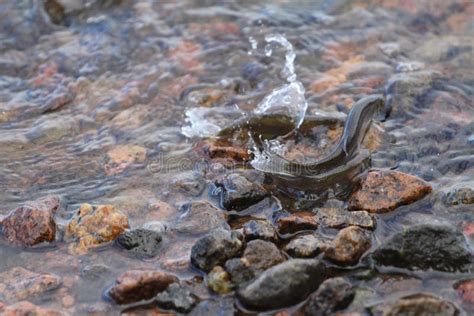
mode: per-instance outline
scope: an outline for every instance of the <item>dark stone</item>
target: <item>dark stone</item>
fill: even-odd
[[[472,265],[473,257],[469,246],[463,234],[454,227],[447,224],[425,224],[407,228],[407,230],[397,233],[382,245],[373,253],[373,257],[379,264],[411,269],[411,270],[418,269],[424,270],[431,269],[448,272],[461,271],[465,271],[468,265]]]
[[[320,253],[325,251],[328,247],[330,241],[317,233],[307,234],[298,236],[290,241],[284,248],[284,249],[290,256],[300,258],[309,258],[317,256]]]
[[[117,238],[116,243],[121,247],[132,252],[136,253],[140,255],[153,257],[157,255],[162,237],[161,233],[152,230],[142,229],[134,229],[136,230],[127,231],[121,235]]]
[[[215,266],[224,264],[226,260],[236,256],[240,253],[243,243],[235,232],[223,229],[218,229],[199,239],[194,245],[191,250],[191,263],[195,266],[207,272],[209,272]]]
[[[164,272],[151,270],[130,270],[125,272],[118,277],[114,286],[108,292],[109,296],[118,304],[126,304],[136,302],[153,298],[157,294],[165,290],[170,284],[179,281],[176,277],[170,274]]]
[[[44,198],[29,202],[23,206],[16,209],[9,213],[2,221],[2,230],[4,239],[9,243],[14,245],[29,246],[33,246],[43,242],[54,242],[56,234],[56,224],[54,220],[54,214],[59,206],[59,200],[57,197],[49,196]]]
[[[180,313],[188,313],[198,303],[198,299],[196,295],[192,293],[190,289],[177,283],[174,283],[169,285],[167,289],[163,292],[158,294],[156,297],[156,302],[159,307],[166,309],[170,309],[176,311]]]
[[[245,307],[254,310],[267,310],[285,307],[295,304],[303,300],[312,292],[317,289],[324,279],[325,275],[325,266],[319,260],[311,259],[295,259],[286,261],[267,270],[254,280],[245,286],[238,290],[237,294],[240,301]]]
[[[249,263],[245,259],[239,258],[234,258],[229,260],[225,264],[225,270],[229,273],[231,277],[231,281],[235,284],[239,285],[243,283],[247,282],[251,280],[255,277],[254,271],[249,268]]]
[[[248,241],[256,239],[261,239],[271,241],[277,241],[278,237],[275,229],[271,223],[265,220],[252,220],[244,224],[243,228],[243,232],[246,240]]]
[[[194,202],[188,203],[182,206],[180,211],[181,211],[183,215],[181,215],[175,227],[176,230],[181,233],[196,234],[204,234],[217,228],[224,228],[228,229],[230,227],[227,223],[227,216],[225,212],[215,207],[207,201],[196,201]]]
[[[409,316],[413,315],[420,316],[430,316],[435,315],[452,316],[459,315],[459,311],[453,303],[449,301],[443,300],[435,296],[428,294],[420,293],[403,297],[392,303],[384,302],[369,309],[373,315],[402,316]]]
[[[254,182],[251,182],[243,176],[239,174],[230,174],[219,180],[215,184],[220,190],[219,195],[222,206],[226,209],[239,211],[259,202],[265,198],[268,194],[266,190],[260,185]]]
[[[317,316],[330,315],[337,311],[345,308],[353,301],[355,294],[353,286],[342,278],[338,277],[324,281],[315,293],[310,296],[305,307],[305,315]]]

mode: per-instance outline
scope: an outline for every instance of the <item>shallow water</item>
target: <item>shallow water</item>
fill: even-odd
[[[55,24],[50,21],[40,1],[0,1],[0,217],[27,201],[51,194],[60,195],[62,204],[57,219],[63,228],[81,203],[113,204],[127,215],[132,229],[150,220],[163,220],[173,227],[181,204],[205,198],[217,205],[211,178],[222,169],[222,164],[211,164],[211,169],[195,167],[202,158],[192,149],[204,134],[216,127],[223,127],[244,115],[250,115],[272,91],[287,84],[284,70],[286,50],[277,45],[265,50],[265,35],[282,34],[293,45],[295,54],[294,71],[305,90],[308,115],[320,111],[347,113],[354,102],[367,95],[383,93],[392,109],[389,119],[383,123],[386,136],[372,153],[372,167],[391,168],[421,177],[433,185],[433,192],[425,199],[377,217],[374,245],[389,235],[415,223],[446,221],[465,231],[466,237],[473,246],[474,209],[472,205],[449,205],[445,197],[454,188],[474,188],[474,112],[473,23],[474,5],[472,1],[368,0],[273,1],[256,5],[246,1],[122,1],[118,3],[98,2],[84,9],[72,9]],[[103,294],[122,271],[140,267],[161,268],[190,279],[200,273],[189,266],[189,251],[197,237],[179,234],[164,240],[161,253],[153,259],[136,258],[110,245],[81,256],[68,253],[68,243],[57,237],[57,243],[31,250],[0,244],[0,272],[19,265],[36,272],[51,272],[63,277],[63,286],[54,292],[30,300],[36,304],[74,314],[84,314],[91,305],[115,315],[124,308],[110,302]],[[471,308],[457,296],[452,284],[467,276],[460,274],[401,273],[403,277],[394,276],[392,271],[382,271],[374,278],[353,277],[352,282],[368,290],[347,311],[364,312],[364,307],[393,296],[422,291],[433,293],[457,303],[464,310]],[[189,126],[185,112],[196,108],[204,108],[210,125],[195,133],[183,133],[182,126]],[[107,272],[91,278],[84,276],[84,267],[105,264]],[[276,190],[274,196],[292,212],[300,205]],[[176,208],[172,215],[156,212],[157,201],[164,201]],[[259,213],[271,215],[281,204],[274,202],[260,207]],[[218,298],[197,284],[202,297]],[[67,294],[75,299],[71,307],[61,300]],[[254,172],[256,181],[263,181],[264,175]]]

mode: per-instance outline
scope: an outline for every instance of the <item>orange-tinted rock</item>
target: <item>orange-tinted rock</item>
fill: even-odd
[[[317,229],[318,225],[316,218],[314,214],[310,212],[297,212],[285,217],[279,218],[277,221],[277,227],[279,232],[284,234],[289,233],[294,233],[298,231],[305,230],[313,230]]]
[[[213,159],[218,158],[222,158],[231,159],[237,161],[248,161],[250,158],[250,156],[247,149],[245,148],[234,146],[229,141],[221,139],[209,139],[201,142],[197,145],[195,150]]]
[[[151,299],[157,294],[165,290],[169,284],[179,281],[176,277],[170,274],[164,272],[151,270],[130,270],[125,272],[117,278],[115,285],[110,289],[109,294],[114,301],[119,304],[126,304],[143,300]]]
[[[365,210],[374,213],[382,213],[391,211],[399,206],[409,204],[420,199],[430,192],[433,188],[428,183],[421,179],[411,175],[396,171],[382,170],[371,170],[363,181],[361,186],[351,197],[349,201],[349,210]]]
[[[47,273],[41,274],[30,271],[21,267],[15,267],[0,274],[0,297],[4,298],[7,301],[14,302],[40,295],[48,291],[50,291],[59,287],[61,283],[60,277]]]
[[[325,257],[330,260],[342,264],[352,264],[356,263],[366,250],[367,251],[371,245],[371,240],[368,231],[356,226],[351,226],[343,229],[339,232],[325,252]]]
[[[145,148],[138,146],[131,146],[125,145],[123,146],[119,146],[113,149],[108,152],[105,158],[104,170],[107,175],[114,175],[123,172],[126,168],[135,163],[143,163],[146,158],[146,152]]]
[[[472,305],[474,308],[474,279],[469,279],[471,280],[466,280],[462,281],[455,286],[457,292],[465,303]]]
[[[75,240],[70,249],[75,253],[82,254],[86,253],[89,248],[97,247],[104,243],[115,240],[125,229],[129,227],[128,218],[123,213],[116,209],[111,205],[102,205],[95,207],[89,204],[82,204],[74,217],[69,223],[66,230],[65,238]]]
[[[1,315],[6,316],[53,316],[64,315],[59,311],[40,307],[31,303],[27,301],[22,301],[9,306],[6,306],[3,310],[0,308]]]
[[[14,245],[33,246],[42,242],[51,242],[55,240],[56,228],[56,224],[53,217],[55,212],[59,206],[59,200],[57,197],[50,196],[31,202],[25,203],[25,205],[16,209],[4,218],[2,222],[3,226],[3,238],[9,243]]]

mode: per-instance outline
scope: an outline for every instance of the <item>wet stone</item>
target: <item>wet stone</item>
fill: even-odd
[[[339,310],[345,309],[353,300],[355,296],[355,291],[352,285],[347,281],[340,277],[325,280],[320,286],[309,298],[304,310],[306,315],[319,316],[330,315]]]
[[[57,316],[64,315],[63,313],[57,310],[42,307],[35,305],[28,301],[21,301],[14,304],[7,306],[2,309],[0,302],[0,311],[1,315],[6,316],[28,316],[32,315],[37,316]]]
[[[241,147],[235,146],[230,142],[226,140],[218,139],[214,139],[210,140],[204,140],[196,145],[195,151],[215,160],[217,158],[228,159],[232,161],[241,162],[250,161],[250,156],[247,149]]]
[[[340,264],[356,264],[360,258],[371,246],[371,241],[369,232],[357,226],[351,226],[341,230],[336,236],[325,252],[325,258]]]
[[[377,306],[370,308],[372,314],[378,315],[382,314],[383,315],[393,316],[397,315],[406,316],[412,315],[423,316],[442,315],[451,316],[458,315],[459,311],[453,303],[449,301],[441,299],[435,296],[428,294],[421,293],[403,297],[401,298],[391,304],[385,302]]]
[[[245,286],[239,289],[237,293],[240,301],[246,308],[253,310],[267,310],[281,308],[295,304],[303,300],[312,292],[317,289],[324,279],[325,275],[325,267],[320,261],[313,259],[295,259],[286,261],[267,270],[254,280]]]
[[[127,231],[118,237],[116,240],[117,245],[127,250],[139,255],[153,257],[157,255],[159,251],[160,244],[162,240],[162,233],[151,230],[143,229],[134,229],[136,230]]]
[[[474,307],[474,279],[470,279],[468,280],[464,280],[460,282],[455,285],[455,288],[458,294],[466,304],[469,304],[473,309]]]
[[[35,296],[39,296],[47,292],[58,288],[61,284],[61,278],[53,274],[45,273],[36,273],[20,267],[15,267],[0,274],[0,299],[9,302],[14,302],[26,299],[29,299]]]
[[[316,233],[308,234],[300,235],[292,239],[284,248],[285,252],[286,252],[291,256],[297,258],[310,258],[314,257],[323,252],[328,248],[330,241],[326,238]]]
[[[469,246],[463,234],[454,227],[447,224],[424,224],[407,228],[405,231],[397,233],[384,243],[373,253],[373,257],[379,264],[411,269],[412,270],[419,269],[423,270],[432,269],[445,272],[464,271],[473,263],[473,257]]]
[[[228,272],[224,270],[221,266],[215,266],[210,272],[207,277],[207,283],[209,288],[216,293],[221,294],[226,294],[232,291],[233,286],[230,280],[230,276]]]
[[[233,283],[234,284],[239,285],[247,282],[253,279],[255,275],[254,271],[250,267],[250,263],[246,260],[242,258],[232,258],[234,259],[227,260],[225,264],[225,269],[229,274]]]
[[[470,188],[466,187],[467,188],[456,188],[448,192],[444,198],[444,201],[449,205],[474,204],[474,190]]]
[[[68,224],[66,230],[65,239],[71,239],[74,241],[70,248],[73,253],[84,254],[91,248],[97,247],[104,243],[114,240],[129,227],[127,216],[115,208],[111,205],[102,205],[94,207],[89,204],[82,204],[75,215]]]
[[[164,272],[151,270],[129,270],[120,275],[117,279],[115,283],[109,291],[108,294],[117,304],[125,304],[151,299],[157,294],[165,290],[170,284],[179,281],[176,277],[170,274]]]
[[[43,242],[54,242],[56,234],[56,224],[54,220],[54,214],[59,206],[59,199],[53,196],[49,196],[32,202],[25,203],[25,205],[16,209],[11,212],[1,221],[3,234],[3,238],[9,243],[13,245],[29,246],[33,246]]]
[[[246,247],[242,257],[247,263],[249,267],[254,273],[256,275],[265,270],[286,260],[286,259],[282,252],[272,243],[267,241],[259,240],[253,240],[248,243]]]
[[[265,220],[251,220],[243,225],[243,233],[247,241],[257,239],[261,239],[271,241],[277,241],[278,237],[275,229],[271,223]]]
[[[210,271],[215,266],[224,264],[226,260],[236,256],[240,253],[243,243],[235,232],[223,229],[217,229],[207,235],[199,239],[191,249],[191,263],[195,266],[205,271]]]
[[[432,190],[432,187],[426,182],[414,176],[406,174],[401,172],[388,170],[372,170],[362,182],[361,186],[351,197],[349,201],[349,210],[353,211],[358,210],[364,210],[373,213],[383,213],[391,211],[400,206],[412,203],[422,198]]]
[[[251,182],[243,176],[239,174],[231,174],[215,182],[215,184],[220,190],[219,194],[220,200],[224,208],[228,210],[234,210],[239,211],[259,202],[268,195],[267,191],[260,185],[254,182]]]
[[[317,219],[313,213],[309,212],[298,212],[287,216],[281,217],[277,220],[277,227],[278,231],[282,234],[295,233],[299,231],[306,230],[313,230],[317,229],[318,225]]]
[[[157,294],[155,299],[158,306],[165,309],[172,310],[176,311],[180,313],[186,313],[190,312],[195,305],[199,302],[198,297],[192,293],[190,289],[184,286],[177,283],[174,283],[169,285],[167,289],[163,292]]]
[[[179,218],[175,227],[176,230],[181,233],[196,234],[204,234],[218,228],[229,228],[227,221],[227,215],[221,210],[206,201],[196,201],[184,205],[181,209],[182,214]]]
[[[375,219],[366,211],[354,211],[350,212],[342,209],[334,208],[323,208],[318,210],[317,217],[318,215],[318,222],[320,222],[322,226],[330,228],[335,228],[340,229],[349,226],[358,226],[362,228],[371,229],[375,229]]]

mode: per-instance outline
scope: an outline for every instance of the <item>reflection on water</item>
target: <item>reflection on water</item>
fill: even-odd
[[[0,218],[25,202],[51,194],[61,196],[61,205],[56,216],[59,232],[53,245],[28,250],[0,243],[0,272],[19,266],[35,272],[55,273],[63,279],[58,289],[31,299],[34,304],[79,314],[94,310],[116,313],[122,308],[103,299],[103,293],[123,271],[139,268],[160,268],[190,279],[199,272],[189,267],[189,251],[198,236],[177,231],[186,203],[203,199],[218,205],[212,194],[214,179],[228,168],[242,169],[242,160],[230,166],[229,161],[213,159],[203,169],[199,145],[202,138],[214,134],[237,119],[257,113],[290,114],[298,127],[305,116],[329,112],[343,117],[355,102],[368,95],[383,94],[391,111],[389,119],[383,123],[384,136],[372,145],[372,167],[390,168],[416,175],[432,184],[434,191],[427,200],[400,208],[394,214],[377,216],[376,242],[415,223],[447,221],[464,231],[472,246],[474,216],[471,205],[457,202],[469,200],[468,189],[473,190],[474,165],[473,44],[473,1],[367,0],[274,1],[256,4],[245,1],[86,1],[66,1],[63,10],[50,5],[55,1],[25,1],[0,2]],[[126,214],[132,228],[155,221],[166,224],[171,231],[162,242],[160,254],[152,259],[133,256],[110,244],[81,256],[70,253],[62,236],[68,221],[82,203],[111,204]],[[356,277],[351,280],[362,289],[351,311],[363,311],[363,307],[399,293],[427,291],[456,302],[465,309],[471,308],[456,295],[453,284],[466,275],[446,274],[441,277],[425,274],[395,276],[383,273],[371,278]],[[341,125],[322,128],[310,135],[324,150],[334,144],[341,132]],[[321,154],[303,140],[294,146],[296,157]],[[272,216],[278,203],[265,200],[257,204],[255,213]],[[286,211],[300,211],[298,203],[290,202],[275,189],[275,197]],[[232,151],[233,157],[243,158],[247,152],[245,135],[230,145],[243,148]],[[253,182],[267,185],[262,174],[246,169]],[[193,285],[203,298],[209,296],[204,284],[194,281]],[[219,158],[219,150],[229,145],[225,143],[213,151]]]

